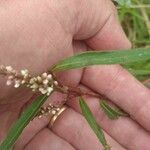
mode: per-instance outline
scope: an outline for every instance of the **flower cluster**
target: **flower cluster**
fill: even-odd
[[[42,116],[48,116],[46,115],[50,114],[54,115],[60,111],[60,108],[58,107],[56,107],[50,103],[49,103],[47,107],[41,107],[37,115],[40,119]]]
[[[46,72],[41,75],[36,77],[32,77],[28,70],[26,69],[24,69],[19,72],[18,72],[15,70],[10,66],[0,66],[0,74],[8,76],[8,79],[6,83],[8,86],[13,84],[15,88],[17,88],[21,86],[25,86],[32,89],[32,91],[38,91],[44,94],[50,95],[53,90],[54,90],[54,86],[57,86],[58,84],[59,83],[55,80],[53,78],[52,74],[50,74],[46,73]]]

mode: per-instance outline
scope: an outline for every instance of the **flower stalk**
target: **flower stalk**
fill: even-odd
[[[10,66],[6,66],[2,65],[0,67],[0,74],[8,77],[6,83],[7,86],[13,85],[16,88],[18,88],[22,86],[29,88],[34,92],[39,92],[42,94],[46,94],[48,97],[52,92],[53,91],[58,91],[62,93],[71,95],[76,97],[77,96],[85,96],[83,95],[94,96],[100,98],[104,98],[104,96],[97,94],[95,94],[91,92],[85,92],[83,91],[79,88],[65,86],[60,83],[57,79],[54,73],[50,71],[48,73],[46,72],[42,73],[42,74],[35,77],[31,75],[28,69],[23,69],[19,71],[17,71]]]

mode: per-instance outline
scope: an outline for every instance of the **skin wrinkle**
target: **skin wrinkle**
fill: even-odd
[[[95,35],[98,31],[103,25],[104,24],[111,13],[110,12],[106,12],[107,10],[111,12],[110,5],[111,2],[107,0],[103,1],[97,1],[93,3],[93,1],[89,0],[90,4],[87,1],[83,0],[80,4],[78,8],[79,8],[79,13],[77,14],[80,14],[78,18],[76,29],[76,32],[74,36],[75,39],[79,39],[81,40],[89,38]],[[101,7],[101,11],[103,11],[103,7],[102,6],[104,5],[108,7],[110,7],[107,9],[106,7],[105,11],[105,14],[107,14],[107,16],[95,15],[96,14],[97,14],[95,7],[98,7],[100,5]],[[86,31],[88,28],[89,27],[91,31],[86,32]],[[90,15],[89,13],[88,10],[90,7]],[[84,32],[85,35],[81,34]],[[87,13],[88,15],[89,14],[88,17],[87,18]],[[87,33],[89,34],[85,34],[85,32]],[[107,4],[109,5],[106,5]],[[95,32],[92,32],[93,31]]]
[[[100,34],[103,29],[112,17],[114,16],[115,12],[112,11],[108,17],[106,19],[103,24],[101,28],[99,28],[99,30],[93,35],[88,39],[84,40],[87,41],[88,44],[88,41],[94,37],[96,37],[97,34]],[[90,44],[89,45],[90,47]]]
[[[70,3],[69,5],[73,5],[75,6],[74,2],[75,4],[75,1],[73,0],[64,0],[60,2],[61,1],[50,1],[48,0],[49,5],[48,5],[51,10],[52,10],[55,17],[62,28],[65,32],[67,34],[71,35],[72,38],[72,36],[75,32],[74,25],[76,24],[75,22],[77,17],[76,13],[77,15],[76,11],[77,13],[77,9],[76,7],[72,9],[70,8],[72,7],[68,7],[68,4],[69,3]],[[65,15],[66,17],[64,21],[64,14],[67,14]]]
[[[69,3],[74,3],[75,9],[73,11],[75,13],[71,13],[73,14],[70,19],[71,24],[71,27],[73,23],[74,24],[76,25],[75,30],[70,29],[72,30],[70,31],[75,31],[74,33],[78,32],[85,29],[86,28],[88,28],[84,26],[89,26],[90,26],[90,27],[92,31],[96,29],[95,28],[93,30],[91,26],[91,21],[90,20],[94,20],[95,18],[95,21],[92,21],[94,26],[95,26],[95,23],[97,26],[97,31],[99,28],[99,23],[96,23],[94,22],[99,22],[99,18],[95,17],[93,19],[93,17],[95,14],[94,12],[92,16],[87,22],[86,20],[87,18],[87,13],[83,13],[83,12],[87,12],[88,8],[91,7],[88,2],[76,0],[77,1],[69,1]],[[52,10],[54,10],[54,13],[57,19],[58,17],[59,19],[56,20],[60,20],[62,21],[59,21],[61,25],[67,27],[65,26],[68,26],[63,24],[67,22],[65,22],[64,23],[62,19],[60,19],[60,17],[62,15],[59,15],[59,9],[58,12],[57,9],[55,10],[53,9],[57,7],[55,6],[57,5],[50,2],[49,6],[50,6]],[[60,7],[62,10],[61,14],[63,12],[64,12],[64,8],[67,6],[65,6],[68,1],[66,2],[67,1],[63,2],[62,1],[63,5]],[[94,9],[94,6],[96,6],[95,1],[94,3],[92,3]],[[97,5],[105,1],[99,1]],[[83,20],[81,21],[83,22],[78,23],[79,19],[80,21]],[[85,2],[87,5],[87,7],[85,7]],[[81,16],[82,16],[82,19],[80,18],[78,17]],[[110,3],[110,1],[107,1],[107,3]],[[53,8],[52,7],[53,5],[55,7]],[[57,12],[58,13],[55,13],[56,10]],[[64,29],[67,30],[68,33],[68,29]],[[95,11],[95,9],[92,10]],[[66,23],[68,24],[70,24],[70,23]],[[72,12],[72,11],[68,11],[71,12]],[[83,15],[80,14],[85,14]],[[104,19],[103,21],[105,22]],[[83,23],[85,22],[86,24]],[[84,28],[82,29],[79,28]],[[60,5],[59,3],[58,5]],[[68,7],[67,9],[69,9]],[[91,34],[90,36],[92,36]],[[83,5],[82,4],[83,2]],[[83,7],[83,10],[82,8]],[[89,18],[89,15],[88,17]],[[88,25],[87,24],[88,22]]]

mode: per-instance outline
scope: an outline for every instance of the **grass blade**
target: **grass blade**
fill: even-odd
[[[65,59],[61,61],[52,68],[52,71],[56,72],[61,71],[78,68],[81,68],[93,65],[112,64],[128,64],[130,63],[139,61],[144,60],[150,59],[150,48],[140,48],[138,49],[127,50],[115,51],[108,52],[90,51],[86,52],[70,57]]]
[[[96,120],[93,115],[91,111],[90,110],[90,109],[86,103],[83,99],[84,98],[80,97],[80,101],[79,99],[81,110],[82,108],[82,112],[85,118],[89,124],[91,128],[92,128],[94,132],[97,136],[100,142],[101,142],[105,149],[103,150],[110,150],[110,149],[109,145],[108,145],[103,132],[101,127],[100,127],[96,121]]]
[[[115,108],[111,106],[104,100],[102,100],[101,102],[100,100],[100,105],[103,110],[110,119],[117,119],[121,116],[128,116],[128,114],[117,108]]]
[[[23,130],[27,125],[34,117],[38,111],[39,109],[48,97],[46,95],[42,95],[38,97],[37,97],[29,107],[21,116],[10,130],[6,138],[2,143],[0,146],[0,150],[10,150],[22,132]]]
[[[113,0],[119,4],[119,6],[126,7],[124,6],[128,7],[131,6],[131,0]]]

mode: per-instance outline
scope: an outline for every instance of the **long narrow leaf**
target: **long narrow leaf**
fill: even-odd
[[[84,98],[80,97],[80,101],[79,99],[81,110],[82,108],[82,112],[85,118],[89,124],[90,126],[93,130],[97,136],[99,140],[102,144],[104,146],[105,150],[109,150],[110,149],[108,145],[103,132],[101,127],[100,127],[96,121],[96,120],[91,111],[90,110],[90,109],[86,103],[83,99]]]
[[[121,116],[128,116],[128,114],[117,108],[110,106],[105,100],[101,100],[103,101],[100,101],[100,105],[103,110],[110,119],[117,119]]]
[[[10,130],[6,138],[2,143],[0,146],[0,150],[10,150],[22,132],[23,130],[27,125],[34,117],[38,111],[39,109],[48,97],[46,95],[42,95],[37,98],[33,102],[29,107],[21,116],[18,120]]]
[[[141,48],[137,49],[127,50],[116,51],[106,52],[90,51],[79,54],[65,59],[61,61],[52,68],[52,71],[55,72],[71,69],[77,68],[81,68],[93,65],[108,64],[128,64],[130,63],[139,61],[144,60],[150,59],[150,48]]]

